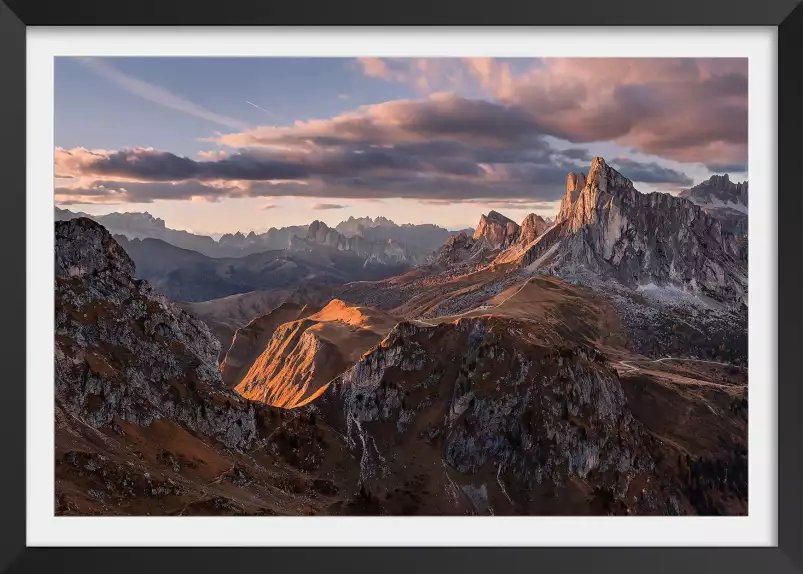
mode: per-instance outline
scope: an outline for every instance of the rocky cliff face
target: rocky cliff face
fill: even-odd
[[[547,270],[567,274],[582,270],[601,276],[612,277],[622,284],[634,288],[650,285],[670,285],[725,301],[747,301],[747,263],[743,246],[734,235],[724,230],[719,220],[709,215],[697,205],[683,198],[660,193],[643,194],[637,191],[630,180],[606,164],[602,158],[595,158],[584,187],[573,201],[573,193],[567,192],[557,224],[522,256],[521,265],[536,270]]]
[[[566,192],[562,200],[556,220],[562,220],[567,218],[570,210],[577,200],[580,193],[586,185],[587,181],[586,175],[582,173],[576,174],[572,172],[567,176],[567,187]]]
[[[521,230],[520,226],[505,216],[495,211],[490,211],[487,216],[482,215],[473,237],[476,242],[481,242],[488,248],[494,250],[507,247],[517,239]]]
[[[707,180],[689,189],[680,192],[679,196],[688,198],[696,203],[703,204],[713,204],[720,202],[725,205],[731,204],[736,207],[748,205],[748,182],[732,182],[728,174],[722,175],[713,175]]]
[[[441,248],[431,256],[431,262],[446,268],[450,268],[460,264],[470,259],[475,253],[474,247],[476,242],[473,238],[464,232],[460,232],[449,237]]]
[[[681,191],[678,195],[687,199],[698,205],[707,213],[720,220],[724,229],[740,237],[746,237],[748,228],[748,182],[731,183],[729,176],[725,175],[714,175],[709,179],[689,189]]]
[[[540,216],[534,213],[528,215],[522,223],[521,228],[521,232],[518,241],[523,244],[529,244],[546,231],[550,227],[550,223]]]
[[[154,292],[146,282],[134,279],[134,264],[104,228],[89,219],[82,218],[56,223],[56,345],[55,386],[57,407],[95,427],[107,425],[117,418],[143,427],[165,418],[216,439],[231,448],[242,449],[249,447],[256,436],[254,409],[234,393],[224,388],[217,369],[219,343],[205,325]]]
[[[442,482],[447,501],[459,511],[477,514],[583,514],[594,506],[595,493],[603,493],[605,511],[618,514],[678,513],[681,495],[662,482],[646,446],[650,442],[628,410],[621,384],[604,357],[589,347],[570,345],[564,348],[544,348],[528,332],[527,323],[497,318],[476,318],[430,327],[401,322],[384,341],[336,380],[316,404],[331,423],[340,426],[361,462],[360,481],[366,491],[382,493],[393,476],[421,472],[421,489]]]

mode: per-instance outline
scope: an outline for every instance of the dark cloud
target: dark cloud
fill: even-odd
[[[312,209],[315,210],[332,210],[341,209],[349,207],[345,205],[335,204],[323,203],[313,204]]]
[[[552,200],[562,195],[567,172],[586,167],[554,149],[540,136],[512,138],[507,147],[500,146],[501,127],[496,128],[496,138],[477,138],[473,144],[452,137],[457,128],[444,122],[445,135],[439,136],[428,126],[431,139],[410,138],[377,143],[373,140],[327,140],[325,145],[287,145],[282,149],[269,147],[251,148],[223,157],[201,161],[151,149],[132,149],[102,152],[80,149],[56,151],[57,170],[77,178],[80,183],[60,186],[56,193],[61,197],[88,196],[92,194],[126,197],[133,201],[149,201],[155,199],[201,197],[212,199],[223,197],[295,195],[309,197],[378,198],[402,197],[445,198],[451,201],[472,200],[478,198],[523,198]]]
[[[511,60],[477,59],[451,59],[359,60],[366,74],[394,81],[436,85],[440,79],[473,78],[494,100],[471,99],[441,92],[419,100],[400,100],[364,106],[328,119],[303,121],[282,127],[261,127],[217,136],[212,140],[234,152],[204,154],[200,160],[151,149],[98,150],[56,149],[56,173],[71,179],[57,182],[57,201],[116,202],[197,198],[298,196],[359,199],[403,197],[440,201],[550,202],[563,196],[567,172],[587,171],[595,142],[606,141],[661,158],[703,164],[713,171],[747,171],[747,59],[611,58],[543,59],[525,70]],[[693,184],[689,175],[658,163],[622,159],[610,161],[635,182],[680,186]],[[549,143],[556,137],[574,145],[561,151]]]
[[[561,151],[562,155],[566,157],[571,159],[590,162],[594,158],[591,154],[588,149],[582,148],[569,148]]]
[[[567,173],[587,171],[588,166],[544,145],[503,150],[448,141],[444,142],[412,142],[390,147],[356,149],[353,145],[309,152],[251,150],[217,160],[199,161],[152,150],[125,150],[104,155],[76,150],[57,153],[57,160],[69,165],[78,182],[58,187],[55,194],[63,201],[80,196],[90,202],[148,202],[153,200],[203,198],[214,200],[224,197],[270,197],[287,196],[374,199],[396,197],[453,201],[490,201],[523,200],[530,202],[558,200],[564,194]],[[656,164],[622,159],[611,162],[634,181],[690,185],[692,180],[685,174]]]
[[[252,180],[293,179],[306,177],[310,171],[299,162],[289,162],[249,153],[236,154],[226,158],[209,161],[198,161],[163,151],[134,149],[114,152],[108,155],[94,158],[86,166],[86,170],[99,177],[140,179],[152,181],[167,182],[191,180],[239,179]]]
[[[259,146],[333,147],[357,144],[362,146],[396,144],[413,142],[448,141],[506,149],[512,146],[542,146],[541,136],[545,133],[537,119],[527,110],[520,106],[482,100],[464,98],[453,94],[436,94],[422,100],[399,100],[361,107],[357,111],[343,114],[330,119],[299,122],[289,127],[262,127],[238,133],[226,134],[215,139],[218,143],[236,148]]]
[[[641,152],[684,162],[716,161],[745,162],[747,157],[747,59],[714,58],[710,59],[628,58],[546,59],[543,66],[500,86],[495,95],[502,101],[526,110],[542,132],[573,142],[613,141]]]
[[[709,163],[704,165],[709,171],[720,174],[727,173],[745,173],[748,171],[748,167],[746,163]]]
[[[656,184],[666,184],[689,185],[693,185],[693,179],[686,174],[672,169],[661,166],[654,162],[643,163],[626,158],[616,158],[610,161],[610,164],[633,181]]]

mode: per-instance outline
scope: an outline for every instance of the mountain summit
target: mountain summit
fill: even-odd
[[[678,195],[687,199],[698,205],[707,213],[715,217],[721,221],[723,228],[738,236],[746,237],[748,224],[748,181],[735,183],[730,180],[729,175],[714,175],[710,178],[691,188],[681,191]]]
[[[505,216],[493,210],[486,215],[482,215],[473,237],[475,241],[483,241],[487,247],[494,249],[498,249],[502,247],[506,247],[516,239],[520,231],[520,226]]]
[[[582,180],[569,177],[569,186],[554,227],[529,246],[520,259],[521,264],[533,270],[545,270],[566,275],[589,273],[595,276],[610,277],[631,288],[653,285],[669,285],[725,301],[745,301],[747,292],[747,262],[744,247],[733,234],[723,229],[721,222],[687,199],[662,193],[645,194],[638,191],[630,180],[606,164],[603,158],[595,157],[584,186],[579,192],[571,183]]]

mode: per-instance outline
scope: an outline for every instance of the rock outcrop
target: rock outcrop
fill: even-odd
[[[732,234],[722,229],[721,222],[687,199],[661,193],[644,194],[637,191],[630,180],[606,164],[602,158],[595,158],[583,189],[574,198],[574,190],[568,191],[555,226],[546,233],[521,256],[520,263],[534,271],[547,270],[566,275],[588,272],[598,277],[610,277],[631,288],[653,285],[669,285],[724,301],[747,302],[747,264],[743,244]]]
[[[155,293],[147,282],[134,277],[134,263],[106,230],[90,219],[80,218],[56,223],[55,270],[55,500],[56,515],[288,515],[329,514],[328,507],[350,502],[358,471],[339,435],[307,409],[286,410],[248,401],[225,387],[216,366],[218,344],[204,324]],[[339,465],[336,477],[331,470],[330,457]]]
[[[460,232],[449,237],[441,248],[431,257],[431,261],[445,268],[451,268],[468,260],[475,254],[475,240],[470,236],[464,232]]]
[[[316,403],[326,418],[341,429],[361,462],[360,481],[366,491],[382,493],[389,477],[413,471],[446,483],[447,501],[474,514],[560,514],[589,513],[590,492],[602,492],[609,497],[605,512],[620,514],[672,514],[680,511],[668,501],[676,489],[663,482],[647,449],[651,441],[629,412],[617,374],[595,349],[574,345],[563,348],[545,348],[528,336],[526,323],[496,318],[475,318],[430,328],[401,322],[384,341],[343,374]]]
[[[556,220],[560,221],[567,217],[571,208],[577,200],[580,193],[586,185],[587,181],[586,175],[582,173],[578,174],[573,172],[568,174],[566,192],[562,200]]]
[[[57,407],[95,427],[107,425],[117,419],[145,427],[159,419],[170,419],[193,431],[209,436],[234,449],[248,449],[256,435],[254,407],[223,386],[217,367],[219,344],[206,326],[153,291],[147,282],[134,279],[134,263],[106,230],[92,220],[81,218],[56,223],[55,272],[56,277],[55,358],[55,390]]]
[[[525,244],[529,244],[545,232],[550,227],[551,223],[547,221],[539,215],[532,213],[527,216],[522,223],[520,235],[518,239],[519,243]]]
[[[732,182],[728,174],[722,175],[713,175],[707,180],[689,189],[680,192],[679,196],[688,198],[696,203],[703,204],[712,204],[719,202],[725,205],[731,204],[734,206],[748,206],[748,182]]]
[[[481,242],[488,248],[493,250],[500,249],[507,247],[517,239],[521,230],[520,226],[505,216],[495,211],[490,211],[487,216],[482,215],[473,237],[475,242]]]
[[[723,175],[715,175],[703,182],[689,189],[681,191],[678,195],[690,200],[701,207],[704,211],[720,220],[724,229],[740,237],[746,237],[748,229],[748,181],[736,183],[730,181],[728,174]]]

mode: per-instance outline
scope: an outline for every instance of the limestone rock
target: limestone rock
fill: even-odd
[[[523,220],[521,227],[521,233],[518,241],[523,244],[527,244],[533,241],[542,234],[550,227],[550,223],[537,214],[531,213]]]
[[[110,424],[115,418],[142,426],[163,418],[173,420],[192,430],[216,439],[230,448],[243,449],[251,445],[256,434],[254,407],[224,387],[216,365],[220,344],[204,324],[156,293],[146,281],[134,279],[134,263],[106,230],[92,220],[79,218],[56,223],[55,348],[55,389],[57,406],[95,428]]]
[[[474,241],[481,241],[491,249],[498,249],[506,247],[513,243],[518,237],[521,230],[520,226],[505,216],[495,211],[490,211],[487,216],[482,215],[473,237]]]
[[[611,277],[623,285],[634,288],[651,285],[670,285],[709,296],[721,301],[747,302],[747,260],[743,242],[722,227],[721,222],[687,199],[662,193],[644,194],[635,189],[631,181],[597,157],[593,161],[585,186],[575,197],[575,190],[568,189],[556,225],[525,252],[520,259],[522,267],[566,274],[582,269],[597,276]]]
[[[725,175],[715,175],[692,188],[681,191],[678,195],[687,199],[698,205],[707,213],[720,220],[724,229],[740,237],[746,237],[748,229],[748,181],[736,183],[731,182],[729,176]]]

